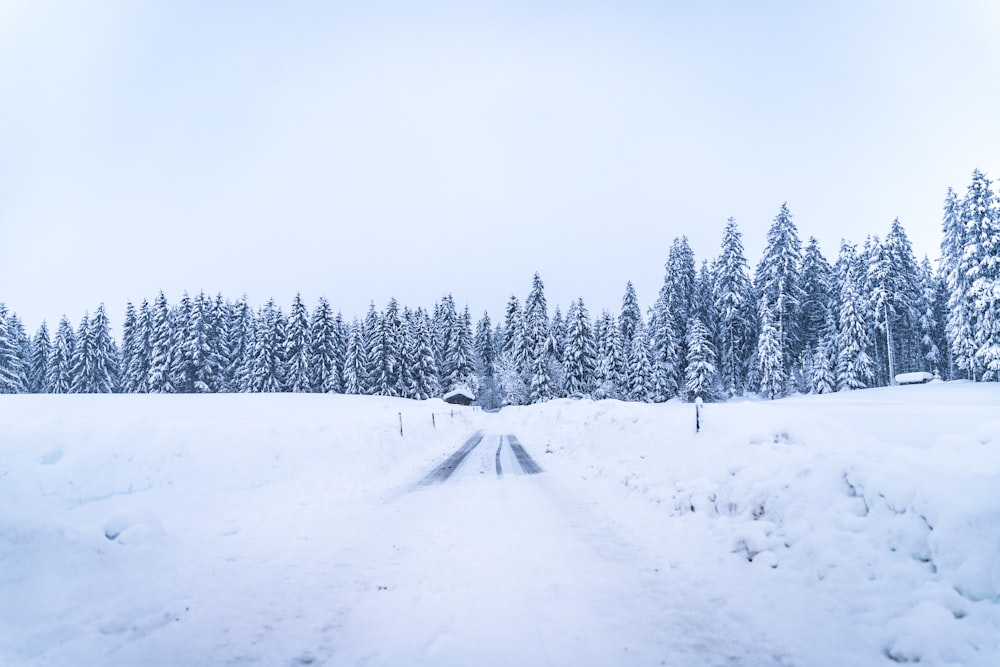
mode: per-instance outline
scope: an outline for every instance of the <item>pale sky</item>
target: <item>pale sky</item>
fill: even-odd
[[[740,224],[751,268],[761,256],[767,227],[786,200],[803,239],[815,235],[831,261],[843,236],[860,244],[869,233],[883,235],[898,215],[920,257],[938,255],[942,200],[949,185],[964,193],[974,167],[1000,179],[1000,2],[982,1],[856,0],[829,2],[275,2],[179,0],[3,0],[0,4],[0,298],[33,332],[44,318],[52,329],[64,313],[76,324],[84,311],[106,302],[117,337],[125,302],[203,290],[260,304],[272,296],[286,310],[297,291],[311,308],[322,294],[350,320],[394,296],[404,305],[429,307],[445,293],[497,321],[511,293],[524,300],[536,269],[545,282],[550,311],[582,295],[592,313],[619,309],[626,282],[633,281],[644,310],[656,299],[672,239],[686,233],[699,260],[717,255],[723,228],[730,215]]]

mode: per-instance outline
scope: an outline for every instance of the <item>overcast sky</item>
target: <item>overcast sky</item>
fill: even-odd
[[[786,200],[803,239],[816,235],[831,261],[842,237],[859,243],[899,217],[920,256],[938,256],[942,202],[948,185],[964,193],[974,167],[1000,179],[1000,3],[993,1],[696,2],[274,2],[179,0],[3,0],[0,4],[0,299],[34,331],[44,317],[52,328],[65,313],[75,325],[84,312],[106,302],[117,336],[125,302],[203,290],[260,304],[272,296],[285,310],[297,291],[311,308],[322,294],[349,319],[395,296],[403,305],[431,307],[444,293],[497,321],[511,293],[524,300],[536,269],[544,280],[550,309],[583,295],[592,313],[619,308],[626,281],[633,281],[644,309],[656,299],[672,238],[686,233],[699,260],[716,256],[726,218],[738,220],[751,266],[761,257],[767,227]]]

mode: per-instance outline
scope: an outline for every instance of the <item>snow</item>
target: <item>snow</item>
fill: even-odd
[[[561,400],[491,413],[441,402],[333,395],[4,395],[0,418],[0,664],[533,665],[881,665],[904,662],[938,665],[996,665],[1000,656],[1000,384],[938,383],[701,406],[701,432],[695,433],[695,405],[674,401],[661,405]],[[421,484],[426,475],[480,430],[483,438],[443,484]],[[515,435],[543,472],[525,474],[507,436]]]
[[[931,381],[934,377],[932,373],[928,372],[911,372],[907,373],[902,373],[895,375],[894,379],[897,384],[919,384]]]

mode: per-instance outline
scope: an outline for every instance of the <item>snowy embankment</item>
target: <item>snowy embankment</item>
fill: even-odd
[[[315,395],[151,396],[3,396],[0,402],[0,664],[205,665],[230,664],[614,664],[877,665],[897,662],[993,666],[1000,656],[1000,384],[933,383],[832,395],[706,405],[697,435],[691,404],[648,405],[563,400],[490,414],[433,401]],[[423,477],[480,428],[487,435],[452,481],[433,487],[417,487]],[[515,434],[545,472],[518,477],[498,434]],[[500,479],[492,469],[501,459],[507,473]]]
[[[528,440],[543,444],[550,455],[541,459],[552,471],[581,476],[593,497],[607,507],[629,507],[615,515],[634,540],[656,551],[681,579],[701,581],[707,598],[786,650],[792,664],[879,664],[878,658],[926,664],[1000,665],[1000,386],[957,382],[867,390],[824,396],[801,396],[773,402],[748,401],[704,406],[701,433],[695,433],[694,406],[675,403],[657,406],[558,401],[542,406],[504,410],[504,418]]]

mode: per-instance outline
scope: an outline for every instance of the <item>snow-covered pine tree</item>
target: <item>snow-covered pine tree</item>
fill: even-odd
[[[488,313],[484,311],[483,315],[477,323],[474,343],[477,373],[484,378],[491,378],[494,373],[494,364],[496,357],[496,352],[493,341],[492,324]]]
[[[448,337],[449,346],[446,352],[446,370],[442,385],[443,390],[450,391],[458,387],[464,387],[476,394],[478,390],[478,382],[476,377],[474,361],[472,323],[468,307],[466,307],[462,315],[455,319],[455,328]]]
[[[252,356],[255,327],[255,316],[248,303],[247,296],[243,295],[240,300],[226,305],[227,317],[226,335],[228,339],[229,359],[223,373],[230,391],[237,392],[249,392],[252,378]]]
[[[47,325],[44,319],[32,341],[31,354],[27,376],[28,380],[27,391],[33,393],[49,393],[47,382],[49,357],[51,356],[52,344]]]
[[[761,325],[756,354],[758,367],[757,371],[760,379],[760,393],[762,397],[772,400],[784,394],[787,379],[780,345],[779,336],[774,316],[762,299],[760,317]]]
[[[622,302],[621,311],[618,321],[621,333],[622,344],[625,349],[631,349],[633,340],[637,332],[643,328],[642,315],[638,302],[636,292],[632,282],[628,280]]]
[[[508,301],[505,313],[505,319],[502,329],[502,343],[499,353],[507,355],[507,366],[513,366],[519,374],[524,375],[526,371],[526,365],[524,316],[518,299],[512,295]]]
[[[696,317],[688,327],[687,364],[685,372],[685,388],[689,399],[693,400],[700,397],[704,400],[711,400],[715,398],[717,380],[716,353],[710,340],[708,328]]]
[[[139,324],[137,311],[131,301],[127,301],[122,330],[122,336],[120,350],[121,388],[122,393],[136,393],[136,379],[131,370],[136,364],[135,357],[141,353],[137,348],[137,339],[141,332],[138,331]]]
[[[32,355],[31,347],[31,341],[23,324],[16,313],[11,312],[8,321],[8,330],[13,339],[19,361],[20,371],[20,375],[19,382],[22,388],[22,392],[27,392],[29,380],[28,378]]]
[[[628,391],[627,396],[630,401],[639,402],[651,402],[653,395],[653,379],[650,344],[644,327],[640,326],[633,334],[632,342],[627,356],[629,369],[628,374]]]
[[[350,394],[364,394],[368,392],[367,381],[367,369],[368,365],[364,326],[359,320],[355,319],[349,329],[348,343],[344,369],[345,393]]]
[[[189,294],[185,291],[177,305],[171,309],[171,333],[172,331],[169,374],[171,383],[177,393],[191,393],[195,392],[194,362],[190,355],[192,348],[188,340],[191,330],[193,304]]]
[[[598,323],[596,335],[597,351],[597,363],[595,371],[595,380],[594,397],[598,399],[613,398],[626,398],[628,391],[628,378],[625,352],[622,345],[621,332],[613,315],[604,310]]]
[[[284,317],[279,308],[275,306],[273,300],[269,300],[265,306],[260,309],[255,320],[253,343],[251,353],[249,382],[247,391],[259,393],[271,393],[284,391],[284,387],[282,350],[285,335],[283,323]]]
[[[424,400],[441,395],[438,371],[433,350],[430,318],[424,310],[418,308],[413,317],[414,329],[412,338],[415,350],[413,361],[408,374],[410,381],[408,395],[412,398],[419,400]]]
[[[730,396],[743,392],[748,369],[746,364],[752,355],[756,334],[756,321],[752,286],[750,282],[748,265],[744,255],[742,236],[733,218],[729,218],[723,234],[721,253],[716,263],[715,307],[719,318],[719,352],[721,372],[725,393]]]
[[[680,346],[676,340],[673,321],[664,298],[660,297],[652,309],[649,324],[649,331],[652,348],[653,380],[653,402],[663,402],[680,394]]]
[[[968,287],[967,299],[971,302],[973,341],[974,350],[972,364],[975,379],[986,381],[1000,381],[1000,216],[989,179],[976,169],[962,208],[962,215],[966,236],[965,252],[960,266],[965,270]]]
[[[813,361],[809,383],[809,392],[816,394],[826,394],[834,392],[837,386],[836,373],[836,346],[835,342],[836,328],[836,323],[833,313],[829,312],[827,316],[827,321],[823,326],[824,331],[813,350]]]
[[[320,297],[319,302],[312,315],[310,330],[312,334],[308,360],[310,391],[320,393],[343,393],[341,368],[338,364],[337,341],[337,324],[326,297]]]
[[[379,384],[383,355],[381,349],[381,316],[375,308],[374,303],[370,303],[362,328],[364,348],[364,357],[366,364],[364,371],[358,378],[363,393],[367,395],[377,395],[380,389]]]
[[[529,389],[529,403],[535,403],[552,399],[553,393],[550,358],[551,359],[548,343],[550,325],[548,315],[543,283],[537,271],[533,277],[532,288],[525,302],[525,338],[524,347],[527,359],[527,382]]]
[[[572,398],[581,398],[590,396],[593,389],[597,356],[590,317],[582,297],[571,305],[568,315],[568,323],[563,347],[564,355],[564,394]]]
[[[765,251],[755,273],[755,289],[761,300],[759,312],[767,311],[772,315],[779,348],[781,352],[782,374],[787,378],[802,350],[801,304],[803,297],[801,282],[802,250],[797,230],[786,203],[782,205],[768,232]]]
[[[815,237],[810,237],[803,254],[801,273],[802,287],[802,301],[800,305],[802,333],[802,345],[804,349],[815,351],[820,339],[824,335],[834,302],[833,293],[835,286],[835,278],[832,267],[822,253]]]
[[[956,371],[968,379],[974,378],[975,348],[974,314],[969,294],[971,287],[968,277],[968,262],[965,256],[967,234],[963,217],[963,206],[959,203],[956,193],[949,187],[944,205],[941,267],[949,293],[946,329],[952,361]],[[977,180],[977,169],[974,173],[974,184]]]
[[[214,344],[216,324],[214,315],[215,307],[212,300],[202,291],[192,302],[187,333],[185,337],[183,355],[188,361],[192,381],[191,390],[198,393],[217,393],[224,385],[223,370],[218,346]]]
[[[284,357],[286,361],[286,390],[295,393],[306,393],[312,391],[310,361],[310,352],[312,343],[309,322],[309,315],[299,293],[296,293],[289,313],[287,333],[284,345]]]
[[[12,323],[12,315],[3,303],[0,303],[0,394],[8,394],[23,393],[26,389],[26,379],[27,375],[22,357],[21,345],[16,332],[16,324]]]
[[[944,356],[939,343],[940,339],[939,332],[943,330],[938,319],[936,303],[937,297],[936,280],[929,259],[925,256],[919,267],[918,289],[919,299],[917,306],[919,334],[920,338],[920,357],[923,364],[922,369],[944,375]]]
[[[89,310],[83,316],[76,330],[70,372],[70,386],[69,393],[93,393],[90,387],[91,373],[89,366],[93,359],[94,354],[90,344],[89,329]]]
[[[100,304],[92,319],[85,315],[77,332],[77,340],[75,345],[71,373],[72,379],[70,387],[71,393],[111,393],[118,390],[119,377],[118,362],[118,351],[110,336],[109,325],[104,305]]]
[[[858,274],[863,271],[853,246],[843,243],[841,247],[841,264],[844,271],[840,286],[840,309],[838,323],[837,346],[837,387],[839,391],[864,388],[870,385],[874,377],[874,363],[868,353],[871,343],[864,318],[864,311],[861,303],[863,299],[858,290]]]
[[[450,293],[442,297],[441,301],[435,305],[432,318],[432,339],[434,347],[435,360],[440,376],[440,383],[445,390],[447,383],[446,378],[452,373],[448,365],[447,350],[452,346],[451,337],[455,330],[458,315],[453,297]]]
[[[694,254],[690,247],[686,236],[673,239],[666,266],[666,276],[658,298],[664,302],[663,308],[669,319],[674,341],[678,348],[677,359],[681,366],[680,371],[682,373],[686,364],[687,326],[691,319],[692,298],[696,279],[696,270]]]
[[[884,241],[873,248],[867,267],[867,283],[871,286],[869,311],[873,314],[880,347],[884,352],[884,365],[876,370],[876,378],[881,377],[881,384],[890,384],[897,373],[917,370],[918,356],[918,341],[912,332],[916,331],[916,309],[918,277],[911,246],[897,218]]]
[[[72,363],[74,352],[76,336],[72,326],[64,315],[58,326],[48,365],[48,373],[46,384],[50,393],[66,394],[71,392],[72,378]]]

